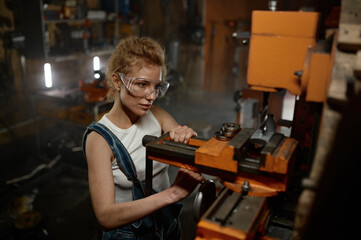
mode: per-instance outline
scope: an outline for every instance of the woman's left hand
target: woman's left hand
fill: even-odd
[[[201,173],[189,170],[182,168],[180,168],[177,173],[176,178],[174,182],[170,188],[172,195],[175,199],[175,201],[180,201],[189,196],[194,190],[197,186],[197,185],[203,181],[205,181],[205,179],[201,174]]]
[[[192,136],[197,136],[197,134],[193,129],[188,127],[189,126],[177,126],[169,131],[169,134],[172,141],[173,139],[173,141],[187,144]]]

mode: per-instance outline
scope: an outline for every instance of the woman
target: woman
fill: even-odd
[[[135,166],[139,181],[145,181],[145,150],[141,142],[144,135],[152,135],[159,136],[163,133],[169,132],[171,139],[178,142],[187,143],[191,137],[196,135],[195,131],[185,126],[181,126],[164,110],[152,104],[157,97],[164,95],[169,85],[164,79],[166,74],[164,51],[157,42],[149,38],[140,38],[132,37],[120,41],[109,61],[107,73],[107,83],[109,90],[108,94],[114,101],[113,108],[98,122],[110,129],[122,143],[128,151]],[[159,193],[134,201],[132,190],[132,182],[128,180],[119,167],[107,142],[98,132],[92,131],[87,136],[85,144],[85,152],[88,165],[89,185],[92,202],[95,214],[100,225],[110,231],[104,231],[102,239],[111,239],[118,235],[119,239],[127,238],[132,239],[152,239],[152,233],[142,232],[131,224],[139,220],[187,197],[204,178],[198,173],[183,169],[179,170],[174,183],[170,186],[167,170],[168,166],[158,162],[153,162],[153,189]],[[178,223],[174,221],[171,225],[164,227],[161,234],[163,239],[179,239]]]

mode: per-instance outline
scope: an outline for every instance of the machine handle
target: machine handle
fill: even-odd
[[[142,145],[145,146],[150,142],[158,138],[158,137],[150,135],[145,135],[142,140]]]

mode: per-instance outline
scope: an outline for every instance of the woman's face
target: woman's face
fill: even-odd
[[[122,106],[128,108],[126,109],[137,116],[142,116],[146,114],[149,110],[156,97],[154,92],[146,96],[142,96],[140,97],[133,94],[126,88],[124,84],[121,84],[120,98]],[[141,70],[127,74],[128,77],[141,78],[153,80],[161,80],[161,68],[158,66],[145,66]]]

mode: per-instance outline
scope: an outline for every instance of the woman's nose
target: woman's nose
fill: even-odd
[[[153,101],[157,98],[156,89],[153,89],[152,91],[146,94],[145,98],[148,100],[153,100]]]

